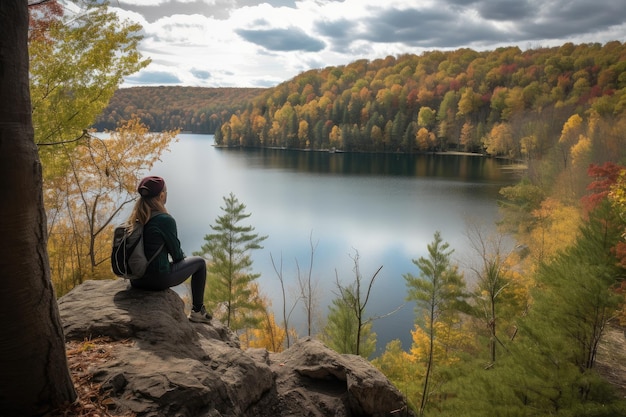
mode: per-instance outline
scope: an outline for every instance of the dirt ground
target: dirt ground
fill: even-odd
[[[109,410],[112,403],[109,398],[101,393],[99,384],[94,384],[87,372],[87,368],[98,362],[106,362],[111,356],[112,344],[131,343],[124,341],[112,342],[106,339],[98,339],[82,342],[71,341],[66,343],[66,351],[71,375],[78,397],[77,401],[45,415],[45,417],[134,417],[134,414],[111,414]]]

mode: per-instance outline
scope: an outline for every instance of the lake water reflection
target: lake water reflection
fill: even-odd
[[[151,174],[164,176],[168,184],[168,208],[177,220],[181,240],[186,254],[199,250],[217,216],[221,215],[222,198],[232,192],[246,207],[251,216],[246,224],[252,224],[259,234],[268,236],[263,249],[254,253],[254,271],[263,274],[259,280],[262,290],[272,301],[276,312],[282,310],[279,281],[271,263],[271,255],[279,265],[282,258],[283,274],[293,302],[295,298],[298,262],[302,274],[308,273],[312,241],[315,247],[312,274],[317,286],[320,315],[325,315],[327,306],[334,295],[336,277],[346,284],[354,279],[353,258],[358,250],[361,276],[368,281],[381,264],[382,269],[376,279],[367,311],[368,315],[383,315],[404,303],[406,290],[403,275],[408,272],[418,276],[419,272],[412,260],[426,255],[426,246],[437,229],[455,251],[455,259],[464,264],[469,256],[465,234],[467,220],[492,225],[496,219],[498,190],[516,180],[510,170],[503,169],[503,162],[487,158],[467,156],[382,155],[314,152],[259,149],[247,150],[214,148],[212,135],[181,135],[179,139],[153,168]],[[409,349],[414,319],[413,304],[407,304],[397,314],[374,322],[379,353],[390,340],[400,339],[405,349]],[[296,308],[292,320],[304,334],[302,308]]]

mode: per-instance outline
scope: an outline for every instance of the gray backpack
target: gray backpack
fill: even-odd
[[[164,246],[163,244],[149,260],[145,256],[143,234],[144,225],[137,224],[131,228],[125,225],[116,227],[114,232],[111,259],[111,264],[113,273],[120,277],[127,279],[135,279],[142,278],[145,274],[147,267],[156,257],[160,253]]]

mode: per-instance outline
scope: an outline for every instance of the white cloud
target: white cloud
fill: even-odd
[[[145,18],[140,13],[125,9],[117,7],[111,7],[110,10],[116,13],[122,21],[128,21],[139,24],[145,29],[148,24]]]
[[[120,16],[140,23],[144,29],[145,38],[139,49],[153,62],[143,75],[171,72],[170,80],[186,85],[217,86],[268,86],[277,84],[311,68],[347,64],[358,59],[374,59],[405,53],[421,53],[426,50],[448,50],[466,47],[484,50],[515,44],[522,49],[531,46],[550,46],[570,42],[606,42],[612,40],[626,41],[626,6],[624,0],[598,0],[592,6],[585,0],[555,0],[548,2],[537,0],[431,0],[427,1],[403,0],[348,0],[340,1],[318,0],[300,0],[241,1],[242,7],[229,0],[121,0],[113,3]],[[143,77],[139,74],[128,81],[140,82],[155,77]]]

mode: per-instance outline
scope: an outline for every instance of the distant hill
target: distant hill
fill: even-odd
[[[359,60],[346,65],[307,71],[265,92],[240,114],[233,115],[216,134],[216,143],[227,146],[259,146],[301,149],[332,149],[362,152],[422,152],[453,150],[480,152],[514,158],[540,158],[550,152],[561,152],[559,141],[565,123],[574,115],[582,117],[592,144],[593,161],[613,160],[624,155],[622,133],[626,121],[626,44],[615,41],[604,44],[566,44],[556,47],[522,50],[515,46],[486,51],[463,49],[452,51],[431,51],[418,55],[409,54],[372,60]],[[578,142],[578,135],[570,141]]]
[[[178,129],[198,133],[214,133],[217,145],[306,149],[330,149],[364,152],[424,152],[454,150],[477,152],[514,158],[541,158],[549,153],[559,152],[559,142],[565,123],[574,115],[582,117],[591,137],[593,161],[617,160],[626,154],[623,150],[621,133],[626,126],[626,44],[615,41],[604,44],[565,44],[556,47],[522,50],[517,47],[500,48],[490,51],[463,49],[452,51],[431,51],[418,55],[409,54],[372,60],[360,60],[344,65],[310,70],[271,88],[138,87],[118,90],[95,126],[99,130],[112,129],[135,114],[154,131]]]
[[[167,86],[158,87],[136,87],[120,89],[115,93],[108,106],[93,126],[97,131],[114,130],[120,122],[125,121],[136,115],[153,131],[159,131],[179,129],[195,133],[212,133],[234,114],[240,112],[248,106],[250,102],[266,90],[261,88],[214,88]]]

